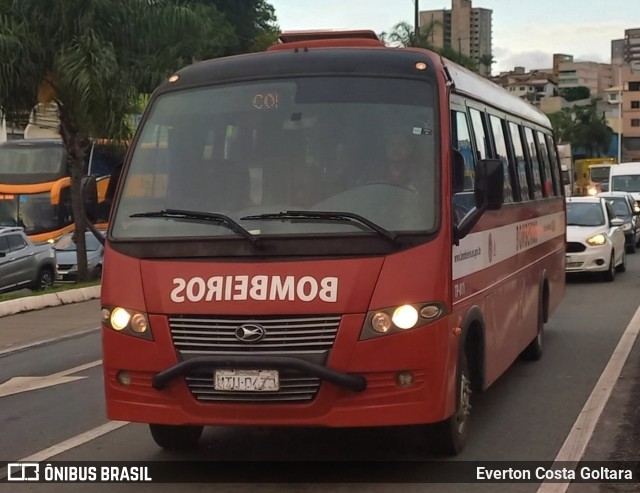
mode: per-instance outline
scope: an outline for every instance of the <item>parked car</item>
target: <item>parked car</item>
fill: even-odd
[[[623,219],[617,218],[611,205],[603,197],[570,197],[566,199],[567,211],[567,230],[566,273],[581,272],[601,272],[605,280],[614,281],[616,271],[623,272],[626,268],[625,237],[621,227],[624,223]]]
[[[52,286],[56,275],[56,261],[55,252],[50,244],[34,245],[21,227],[1,227],[0,232],[0,292],[29,288],[36,291]]]
[[[607,192],[598,194],[610,203],[617,217],[623,220],[624,224],[621,227],[625,235],[625,243],[627,253],[635,253],[637,248],[638,241],[640,240],[640,208],[630,193],[626,192]]]
[[[63,235],[54,244],[57,260],[57,281],[74,281],[78,280],[77,251],[77,246],[73,239],[74,232]],[[103,246],[90,231],[84,232],[87,254],[87,266],[91,279],[96,279],[101,278],[104,252]]]

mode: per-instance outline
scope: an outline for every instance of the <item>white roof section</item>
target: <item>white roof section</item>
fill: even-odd
[[[513,95],[500,86],[443,57],[443,64],[447,69],[454,83],[454,91],[486,101],[492,105],[505,111],[512,114],[519,115],[523,118],[529,120],[547,128],[551,128],[550,122],[547,116],[541,111],[529,103],[516,96]]]

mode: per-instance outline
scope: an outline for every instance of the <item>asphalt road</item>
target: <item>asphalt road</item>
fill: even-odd
[[[609,284],[588,277],[570,278],[564,303],[546,327],[545,354],[539,363],[516,362],[486,393],[474,396],[472,426],[467,449],[455,459],[443,460],[430,449],[419,427],[351,430],[206,428],[199,450],[181,455],[157,449],[145,425],[107,423],[104,411],[98,323],[99,301],[93,301],[12,316],[0,320],[0,408],[0,461],[30,460],[75,461],[168,461],[197,460],[216,461],[216,468],[226,461],[286,461],[273,466],[273,475],[268,484],[218,484],[215,476],[204,474],[203,484],[180,484],[180,491],[446,491],[537,492],[540,484],[452,484],[406,483],[406,478],[440,473],[454,461],[553,461],[565,442],[637,308],[640,283],[640,254],[628,256],[628,270]],[[637,407],[640,402],[640,346],[638,340],[583,457],[590,460],[640,460]],[[307,484],[292,484],[297,460],[322,461],[364,461],[350,471],[343,466],[337,483],[322,484],[322,469],[309,473]],[[0,491],[86,491],[89,485],[69,484],[0,484]],[[57,383],[51,386],[2,396],[2,387],[14,377],[50,377],[37,383]],[[177,484],[131,485],[105,484],[89,486],[111,492],[140,491],[175,492]],[[638,491],[638,485],[572,485],[568,491]],[[15,340],[18,327],[29,345],[51,338],[47,343],[11,350],[25,345]],[[372,484],[348,484],[350,480],[364,481],[370,475]],[[339,466],[326,462],[327,476]],[[247,463],[246,477],[251,477],[251,463]],[[404,461],[395,468],[393,463],[375,461]],[[10,332],[14,338],[10,344],[5,339]]]

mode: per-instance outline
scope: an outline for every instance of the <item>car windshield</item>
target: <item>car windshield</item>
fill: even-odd
[[[169,93],[159,97],[147,116],[126,171],[112,229],[113,238],[197,237],[238,236],[239,226],[253,236],[284,235],[355,234],[426,232],[436,230],[436,135],[433,88],[429,82],[386,78],[338,77],[313,77],[287,80],[231,84]]]
[[[619,175],[613,176],[611,181],[612,185],[611,191],[640,192],[640,174],[635,174],[631,175]]]
[[[603,210],[601,203],[569,202],[567,205],[567,225],[572,226],[583,226],[592,227],[606,224]]]
[[[55,250],[62,251],[74,251],[77,249],[76,244],[73,240],[73,232],[62,237],[56,242],[54,246]],[[92,233],[86,232],[85,237],[86,247],[87,251],[96,251],[100,248],[100,244]]]
[[[605,183],[608,181],[610,173],[610,167],[591,167],[590,170],[591,180],[598,183]]]

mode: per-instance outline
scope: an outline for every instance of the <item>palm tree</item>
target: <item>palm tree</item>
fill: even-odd
[[[478,65],[486,67],[486,74],[483,75],[485,75],[491,76],[492,66],[495,62],[494,56],[490,53],[488,54],[484,54],[479,57],[478,61]]]
[[[396,24],[393,28],[391,34],[383,33],[384,37],[383,42],[387,41],[395,45],[406,47],[420,47],[434,50],[434,46],[432,42],[434,30],[442,24],[438,20],[434,20],[428,24],[420,27],[419,35],[417,39],[414,27],[407,22],[403,21]]]
[[[228,24],[212,7],[179,5],[169,0],[0,0],[0,111],[13,121],[37,104],[38,87],[42,96],[45,91],[57,105],[61,136],[67,152],[71,181],[72,209],[77,235],[79,278],[87,279],[85,228],[81,198],[84,156],[89,137],[125,139],[131,135],[126,121],[141,92],[149,92],[168,74],[198,57],[206,49],[210,54],[219,38],[211,39],[210,35],[217,30],[220,36],[230,31]]]

